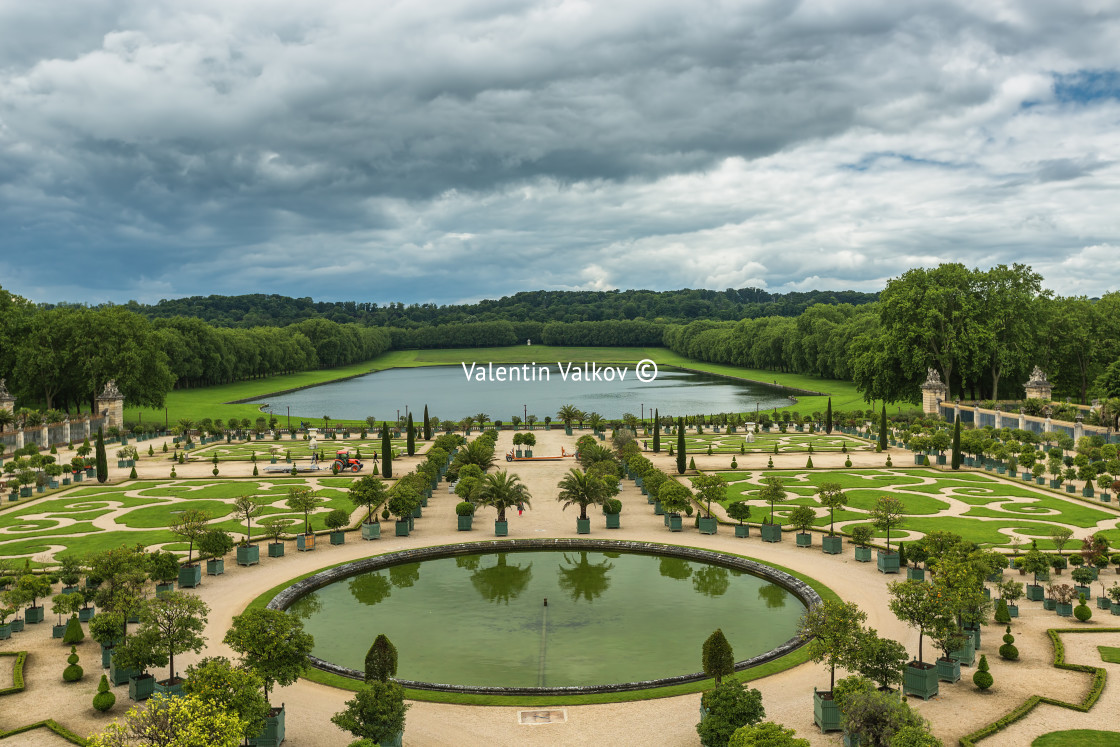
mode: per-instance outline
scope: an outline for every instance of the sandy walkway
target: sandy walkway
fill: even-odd
[[[518,708],[457,706],[416,702],[409,712],[405,743],[411,745],[695,745],[699,694],[639,702],[566,708],[567,722],[526,727],[517,723]],[[1001,661],[995,653],[1002,632],[991,626],[984,628],[982,652],[988,654],[996,684],[989,694],[980,695],[970,684],[972,669],[966,669],[961,683],[942,686],[942,695],[928,702],[912,701],[947,743],[998,717],[1043,687],[1061,697],[1075,699],[1088,687],[1089,676],[1050,668],[1051,649],[1044,629],[1070,624],[1034,603],[1023,603],[1015,631],[1022,659],[1014,664]],[[624,504],[621,530],[605,531],[601,514],[594,514],[591,537],[646,540],[703,546],[757,557],[815,576],[868,612],[868,624],[917,652],[917,635],[887,611],[886,582],[899,579],[878,574],[873,564],[856,563],[847,547],[841,556],[822,555],[818,540],[812,549],[798,549],[790,540],[776,545],[761,543],[756,536],[737,540],[726,526],[716,536],[704,536],[689,528],[681,534],[670,534],[631,482],[620,496]],[[457,532],[453,506],[457,499],[441,485],[411,537],[362,542],[349,535],[345,546],[323,545],[313,553],[296,553],[291,542],[283,559],[262,558],[261,566],[243,569],[228,561],[224,577],[205,577],[198,593],[210,606],[207,654],[231,654],[220,642],[233,617],[254,597],[286,579],[337,562],[410,547],[492,537],[493,511],[480,511],[471,534]],[[0,727],[52,717],[81,734],[94,730],[107,721],[90,707],[100,671],[96,644],[89,642],[80,647],[86,678],[75,686],[60,683],[67,650],[50,635],[50,615],[45,625],[33,626],[0,647],[30,650],[26,692],[0,700]],[[287,704],[288,745],[346,745],[353,739],[330,724],[329,716],[341,708],[349,693],[302,680],[275,693],[272,700]],[[815,745],[839,743],[838,734],[820,735],[812,722],[812,686],[827,685],[827,669],[809,663],[754,683],[763,693],[768,718],[788,725]],[[532,511],[510,517],[510,538],[575,536],[575,510],[562,511],[555,499],[557,481],[572,465],[571,461],[514,465],[534,496]],[[984,744],[1028,744],[1026,735],[1098,722],[1116,707],[1115,688],[1109,688],[1102,703],[1088,715],[1052,708],[1041,709],[1019,726],[1023,735],[1001,735]],[[537,432],[537,455],[559,453],[561,445],[570,449],[575,439],[558,430]],[[1086,649],[1070,649],[1069,660],[1091,662],[1096,644],[1119,645],[1120,633],[1083,637]],[[883,467],[883,454],[852,453],[853,467]],[[140,477],[167,477],[170,464],[141,461]],[[740,469],[763,469],[769,454],[739,456]],[[804,467],[805,454],[776,456],[775,468]],[[208,463],[180,466],[178,476],[210,477]],[[698,467],[726,468],[727,456],[696,456]],[[813,454],[816,466],[842,466],[845,455]],[[250,464],[222,468],[222,477],[252,473]],[[117,716],[128,706],[127,688],[118,686]],[[498,443],[499,456],[509,448],[512,434],[506,432]],[[1106,625],[1117,619],[1097,612],[1092,625]],[[673,463],[665,453],[653,458],[668,471]],[[198,657],[177,657],[181,670]],[[695,646],[699,665],[699,642],[680,641],[677,645]],[[416,458],[398,464],[402,473]],[[898,452],[894,461],[901,462],[907,452]]]

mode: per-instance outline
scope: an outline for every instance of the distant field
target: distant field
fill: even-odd
[[[496,363],[526,363],[536,361],[593,361],[601,363],[635,363],[648,357],[660,365],[673,366],[806,390],[825,392],[827,396],[799,395],[796,409],[804,413],[825,410],[830,395],[834,410],[866,409],[870,406],[863,401],[852,382],[822,379],[800,374],[785,374],[696,361],[678,355],[664,348],[647,348],[557,347],[534,345],[505,347],[390,351],[370,361],[333,369],[303,372],[211,387],[173,391],[168,395],[166,410],[127,408],[125,420],[175,424],[180,419],[187,418],[196,421],[206,417],[226,419],[233,417],[254,419],[261,414],[253,404],[224,404],[238,400],[260,398],[277,392],[291,390],[387,369],[437,365],[456,365],[465,360],[492,361]],[[299,413],[301,419],[320,418],[323,413]],[[333,421],[339,425],[359,421]],[[286,426],[286,414],[280,420]],[[294,422],[298,413],[291,413]]]

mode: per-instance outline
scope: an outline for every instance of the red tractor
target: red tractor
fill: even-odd
[[[332,466],[332,472],[335,474],[348,470],[357,473],[363,468],[362,462],[357,458],[351,456],[348,450],[343,449],[336,452],[336,456]]]

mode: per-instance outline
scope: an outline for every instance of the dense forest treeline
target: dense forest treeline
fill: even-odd
[[[441,325],[499,321],[518,322],[565,322],[645,319],[662,323],[698,319],[731,320],[769,316],[797,316],[812,305],[846,303],[857,305],[876,301],[877,294],[852,291],[820,291],[772,293],[756,288],[717,290],[692,289],[664,291],[639,290],[611,291],[531,291],[471,304],[448,305],[359,302],[317,302],[309,298],[291,298],[279,295],[199,296],[168,300],[149,305],[130,302],[126,307],[153,319],[183,316],[201,319],[214,325],[236,327],[285,326],[308,319],[321,318],[340,323],[409,329]]]
[[[1049,374],[1056,397],[1086,402],[1094,395],[1120,397],[1120,292],[1106,293],[1102,298],[1058,297],[1042,287],[1042,278],[1024,265],[969,270],[958,263],[913,270],[890,281],[880,295],[820,292],[776,296],[752,289],[717,291],[533,292],[468,306],[417,306],[361,304],[321,304],[278,296],[211,297],[118,306],[36,305],[0,288],[0,376],[21,400],[64,410],[90,401],[113,377],[131,405],[160,406],[171,387],[196,387],[366,361],[390,349],[484,347],[533,343],[560,346],[665,347],[688,358],[749,368],[852,380],[867,399],[915,402],[928,368],[937,369],[955,397],[966,399],[1021,398],[1023,382],[1036,364]],[[158,316],[172,309],[195,312],[214,321],[189,315]],[[525,319],[488,318],[514,314],[524,310]],[[241,327],[249,318],[262,320],[258,326]],[[713,318],[691,318],[707,309]],[[761,307],[774,313],[751,317]],[[678,310],[662,305],[675,298]],[[799,308],[793,317],[779,313]],[[609,316],[585,321],[580,316]],[[586,310],[575,300],[587,298]]]

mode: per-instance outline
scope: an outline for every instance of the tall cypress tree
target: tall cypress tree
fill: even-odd
[[[102,429],[99,427],[96,439],[95,456],[96,478],[99,483],[105,483],[108,477],[106,452]]]
[[[887,418],[885,404],[885,402],[882,407],[880,423],[878,445],[883,452],[887,449]]]
[[[682,474],[686,471],[687,459],[686,461],[685,430],[684,419],[682,415],[678,420],[677,449],[676,458],[676,462],[678,474]]]
[[[658,415],[658,411],[655,409],[654,421],[653,450],[654,453],[660,453],[660,428]]]
[[[407,454],[412,457],[415,453],[415,431],[413,419],[411,412],[407,415],[407,425],[406,444]]]
[[[429,421],[428,406],[425,403],[423,419],[423,432],[425,441],[431,441],[431,427]]]
[[[957,414],[955,420],[952,442],[952,451],[951,468],[954,470],[959,470],[961,462],[961,427],[959,414]]]
[[[831,398],[829,398],[827,404],[825,427],[826,434],[831,434],[833,423],[832,411]]]
[[[390,432],[387,424],[383,424],[382,431],[382,474],[387,479],[392,478],[392,449]]]

